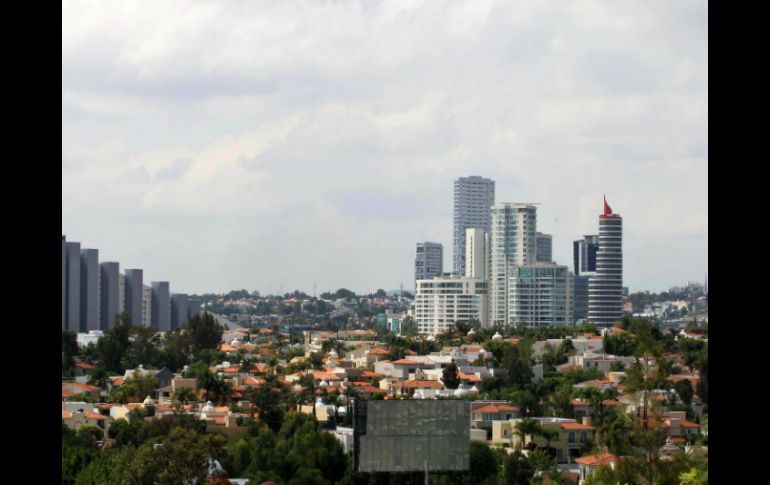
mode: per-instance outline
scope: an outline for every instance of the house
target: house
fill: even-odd
[[[406,396],[418,399],[429,399],[438,396],[439,392],[443,390],[444,386],[442,382],[435,380],[405,380],[391,383],[390,388],[394,396]]]
[[[593,439],[596,431],[594,427],[590,425],[590,419],[585,417],[581,423],[574,419],[553,417],[539,417],[534,419],[544,429],[554,432],[555,437],[549,441],[545,438],[537,434],[524,436],[524,443],[516,427],[523,419],[510,419],[506,421],[492,421],[492,444],[508,444],[515,448],[526,448],[535,447],[544,448],[549,447],[555,449],[555,458],[557,463],[572,463],[586,442]]]
[[[102,389],[97,386],[87,384],[83,384],[75,382],[62,382],[62,397],[65,398],[80,394],[85,394],[96,400],[99,400]]]
[[[574,461],[580,465],[580,477],[578,485],[582,485],[587,479],[593,475],[598,468],[605,466],[609,466],[614,469],[614,468],[620,459],[619,457],[609,453],[601,453],[599,454],[576,458]]]
[[[171,384],[171,380],[174,378],[174,374],[169,369],[165,367],[161,369],[144,369],[143,365],[139,365],[138,369],[130,369],[126,371],[123,377],[125,381],[131,378],[137,373],[144,375],[150,375],[156,378],[158,387],[161,388],[167,387]]]
[[[103,415],[89,405],[83,407],[73,411],[62,410],[62,420],[69,428],[75,431],[84,425],[89,425],[99,427],[103,432],[103,438],[107,438],[110,420],[108,416]]]

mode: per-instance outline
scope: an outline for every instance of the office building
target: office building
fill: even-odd
[[[596,271],[596,254],[599,247],[599,235],[585,235],[582,240],[577,240],[573,242],[574,273],[576,276],[585,273],[592,273]]]
[[[550,263],[553,261],[552,254],[552,236],[550,235],[537,232],[536,235],[536,262]]]
[[[465,246],[466,250],[465,265],[465,275],[469,277],[478,278],[485,280],[487,279],[487,270],[488,238],[485,230],[477,228],[466,229],[466,241]]]
[[[414,318],[417,325],[418,333],[425,335],[437,335],[445,332],[461,320],[478,320],[482,326],[487,326],[487,282],[479,278],[462,277],[455,275],[446,274],[435,278],[417,281],[416,293],[414,303]]]
[[[459,275],[465,275],[465,256],[466,228],[479,228],[490,233],[491,223],[490,208],[494,205],[495,197],[495,181],[477,176],[458,178],[454,183],[454,209],[453,252],[453,272]]]
[[[432,242],[416,243],[415,274],[415,280],[428,279],[443,273],[443,248],[441,244]]]
[[[123,313],[126,312],[126,279],[124,274],[119,274],[119,298],[118,302],[119,306],[119,313]]]
[[[510,321],[508,310],[509,280],[513,273],[514,267],[535,263],[536,249],[536,208],[533,204],[513,203],[502,203],[493,206],[491,211],[492,217],[492,224],[489,240],[489,266],[488,270],[489,282],[489,319],[490,325],[507,325]]]
[[[588,313],[588,288],[590,277],[595,273],[584,273],[580,275],[575,275],[573,279],[574,297],[574,304],[573,317],[576,323],[581,323],[587,321]]]
[[[622,219],[620,215],[614,214],[605,199],[604,204],[604,213],[599,216],[599,248],[596,254],[596,274],[589,279],[589,297],[588,320],[600,326],[608,327],[614,325],[623,314],[622,255]]]
[[[111,329],[114,325],[115,317],[121,310],[119,301],[120,299],[120,283],[119,262],[104,262],[100,264],[100,330],[105,331]]]
[[[171,295],[170,300],[170,324],[172,330],[179,328],[186,323],[189,316],[188,299],[188,295],[180,293]]]
[[[509,285],[509,305],[510,323],[517,327],[563,326],[573,324],[572,275],[566,266],[562,266],[552,263],[534,263],[534,264],[513,267]]]
[[[147,285],[143,285],[142,292],[142,325],[147,326],[152,326],[152,291],[151,287]]]
[[[99,315],[99,278],[98,249],[81,249],[80,254],[80,322],[79,327],[81,332],[87,332],[93,330],[100,330]]]
[[[170,323],[170,295],[168,282],[151,282],[151,321],[153,326],[159,331],[167,331],[171,330]]]
[[[80,275],[81,266],[80,257],[80,243],[76,242],[66,242],[66,320],[65,325],[66,329],[77,333],[81,331],[80,326],[80,286],[81,288]]]
[[[126,269],[124,274],[125,278],[125,283],[124,287],[125,295],[125,311],[130,317],[132,324],[136,325],[140,325],[144,322],[143,303],[144,296],[143,273],[143,269]]]

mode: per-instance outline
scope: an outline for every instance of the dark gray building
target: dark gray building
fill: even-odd
[[[125,269],[125,309],[134,325],[141,325],[143,321],[143,269]]]
[[[81,249],[80,254],[80,262],[81,266],[80,275],[80,329],[84,332],[100,329],[99,310],[99,276],[98,249]]]
[[[549,263],[553,262],[552,253],[552,236],[547,234],[536,232],[536,262],[540,262]]]
[[[592,273],[596,271],[596,256],[599,246],[599,235],[585,235],[582,240],[577,240],[573,242],[574,273],[577,277],[577,275],[588,272]]]
[[[168,282],[151,282],[151,324],[159,331],[167,331],[171,330],[170,323],[170,295]]]
[[[104,262],[100,264],[100,329],[105,331],[113,327],[116,314],[120,313],[120,305],[119,301],[120,295],[120,285],[119,262]]]
[[[65,326],[68,331],[80,332],[80,272],[81,268],[80,255],[80,243],[76,242],[66,242],[66,293],[65,297],[66,309],[66,317]]]
[[[495,184],[493,180],[475,176],[458,178],[454,183],[454,212],[453,217],[454,221],[453,240],[453,270],[456,274],[465,275],[465,261],[466,229],[473,228],[480,228],[489,233],[491,229],[491,208],[495,202]]]
[[[61,283],[62,299],[62,330],[66,330],[66,263],[66,237],[62,234],[62,279]]]
[[[188,300],[188,319],[192,317],[201,313],[201,303],[198,301],[192,301]]]
[[[576,321],[586,320],[588,316],[588,288],[590,276],[594,273],[586,273],[582,275],[574,275],[574,307],[573,316]]]
[[[180,293],[171,295],[170,300],[170,325],[172,330],[176,329],[185,324],[189,316],[188,299],[188,295]]]
[[[415,273],[415,280],[430,279],[443,273],[443,247],[440,243],[426,242],[416,244]]]

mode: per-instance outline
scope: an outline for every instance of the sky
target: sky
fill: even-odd
[[[288,291],[322,292],[344,287],[360,293],[414,287],[415,242],[432,241],[443,243],[445,272],[452,266],[453,181],[460,176],[480,175],[496,181],[496,202],[536,202],[538,231],[552,234],[554,260],[572,268],[572,241],[597,232],[603,197],[623,219],[624,284],[632,291],[659,291],[705,277],[708,255],[708,15],[707,1],[381,1],[62,1],[62,234],[85,247],[98,248],[101,261],[119,261],[122,268],[143,268],[146,281],[170,281],[171,292]]]

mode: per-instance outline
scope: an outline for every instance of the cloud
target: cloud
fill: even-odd
[[[701,275],[707,262],[708,98],[707,2],[667,2],[456,1],[450,2],[276,1],[257,2],[116,2],[64,1],[62,13],[62,232],[170,282],[180,291],[210,291],[244,287],[265,290],[268,284],[303,289],[349,287],[360,291],[411,285],[414,243],[430,239],[444,243],[445,269],[451,266],[452,182],[457,177],[476,174],[496,179],[498,201],[538,201],[538,229],[553,234],[555,260],[570,265],[572,240],[596,231],[602,193],[625,218],[626,284],[633,288],[661,289]]]

